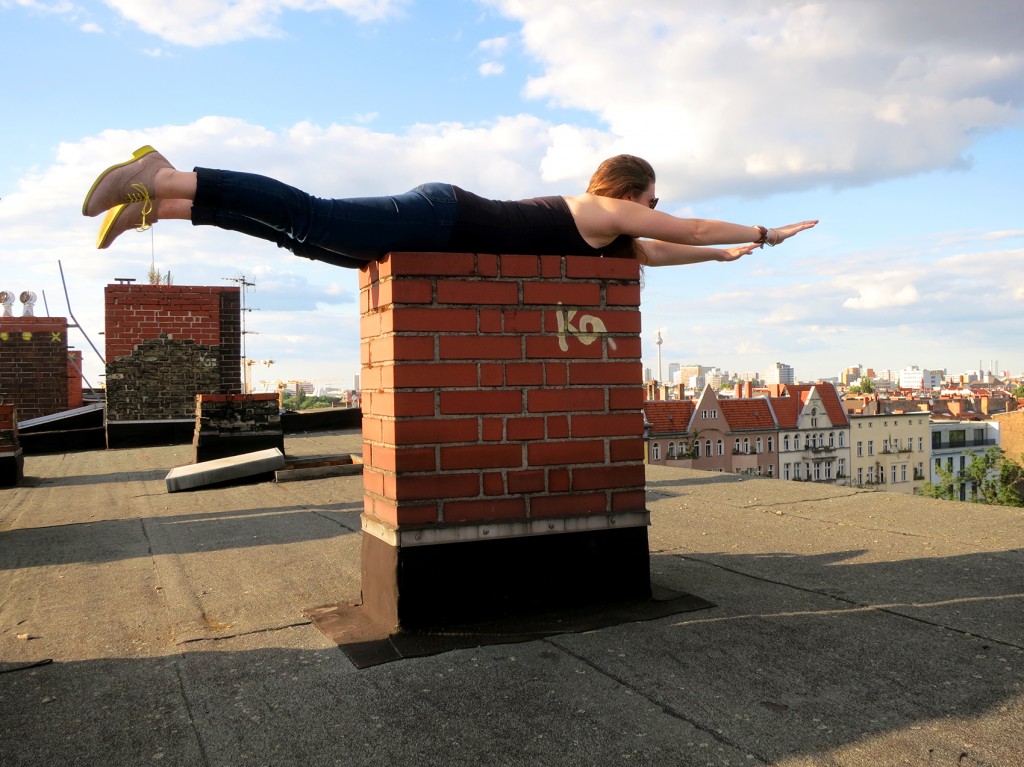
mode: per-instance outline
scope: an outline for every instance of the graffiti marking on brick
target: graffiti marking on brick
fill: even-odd
[[[556,312],[558,327],[559,347],[564,352],[568,352],[567,336],[576,337],[585,345],[590,345],[602,335],[607,334],[607,329],[603,321],[594,315],[586,314],[579,315],[577,320],[578,309],[562,309]],[[609,348],[613,350],[617,348],[614,339],[608,338]]]

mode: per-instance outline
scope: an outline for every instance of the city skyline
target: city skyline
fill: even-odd
[[[780,359],[810,378],[869,358],[879,367],[943,364],[953,370],[998,357],[1008,369],[1024,368],[1024,340],[1011,331],[1024,303],[1024,233],[1019,214],[1019,180],[1024,174],[1024,60],[1018,52],[1024,17],[1014,2],[958,3],[767,4],[759,0],[729,0],[706,7],[656,0],[637,6],[602,0],[582,6],[501,0],[440,4],[405,0],[262,3],[243,13],[226,0],[150,4],[129,0],[112,5],[19,3],[0,6],[0,37],[7,111],[0,177],[0,289],[39,293],[37,312],[66,317],[62,269],[74,317],[101,348],[103,286],[121,277],[145,282],[151,265],[180,285],[224,285],[226,280],[249,280],[248,356],[273,360],[282,377],[346,384],[359,372],[358,279],[352,272],[294,257],[268,244],[185,222],[159,222],[144,234],[126,233],[108,251],[94,249],[98,221],[80,216],[81,199],[98,171],[150,143],[184,169],[202,165],[267,173],[326,197],[394,194],[426,181],[448,181],[494,199],[579,193],[599,159],[622,151],[645,156],[658,170],[659,211],[768,227],[816,217],[820,225],[778,248],[762,249],[734,263],[645,270],[642,298],[643,357],[653,359],[659,329],[665,358],[709,358],[727,348],[737,370],[758,370]],[[131,61],[131,80],[148,85],[111,94],[95,78],[96,71],[123,71]],[[101,380],[102,365],[79,332],[70,334],[92,381]],[[231,88],[207,88],[214,74]]]
[[[897,376],[902,372],[916,370],[939,373],[945,378],[977,375],[999,378],[1020,379],[1024,378],[1024,369],[1015,371],[1002,367],[998,368],[982,366],[957,370],[946,367],[921,366],[912,363],[896,368],[884,368],[861,364],[855,366],[851,365],[835,373],[813,376],[803,376],[793,367],[784,362],[776,362],[792,369],[795,380],[807,383],[818,381],[839,381],[845,372],[860,367],[863,376],[878,379]],[[718,371],[730,380],[741,379],[753,375],[764,377],[767,369],[742,370],[719,364],[705,364],[691,361],[685,362],[670,361],[666,363],[663,359],[664,380],[660,383],[671,383],[676,380],[675,372],[696,368],[708,371]],[[653,365],[644,360],[644,380],[658,380],[657,371],[657,360]],[[993,359],[990,364],[995,365],[998,361]],[[686,383],[680,379],[678,383]]]

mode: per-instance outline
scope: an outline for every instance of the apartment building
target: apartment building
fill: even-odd
[[[779,476],[783,479],[844,484],[849,484],[850,470],[850,423],[835,386],[820,382],[812,385],[795,385],[769,386],[769,403],[779,425]]]
[[[999,421],[965,420],[949,420],[932,420],[930,424],[931,448],[930,481],[937,484],[941,479],[937,468],[942,467],[948,471],[960,473],[964,471],[974,456],[985,452],[988,448],[999,445]],[[976,490],[972,481],[962,481],[959,488],[959,496],[961,500],[966,500],[975,494]]]
[[[647,437],[647,459],[649,463],[723,472],[777,477],[778,458],[777,451],[778,427],[766,398],[736,399],[720,399],[712,387],[706,386],[698,400],[647,401],[644,405]]]
[[[858,487],[876,487],[890,492],[917,494],[928,477],[927,469],[930,465],[932,439],[928,412],[914,411],[905,413],[853,413],[850,417],[852,452],[851,461],[851,485]]]

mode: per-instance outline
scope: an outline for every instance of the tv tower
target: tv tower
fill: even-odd
[[[661,348],[663,341],[659,328],[657,332],[656,340],[658,364],[658,383],[660,384],[664,383],[662,375],[662,361]]]

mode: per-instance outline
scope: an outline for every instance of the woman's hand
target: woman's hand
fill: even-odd
[[[768,231],[767,244],[774,246],[802,231],[812,228],[818,223],[818,220],[810,220],[784,226],[773,228]]]
[[[761,246],[750,242],[750,244],[746,245],[727,248],[721,250],[722,255],[718,260],[722,262],[729,262],[734,261],[744,256],[749,254]]]

